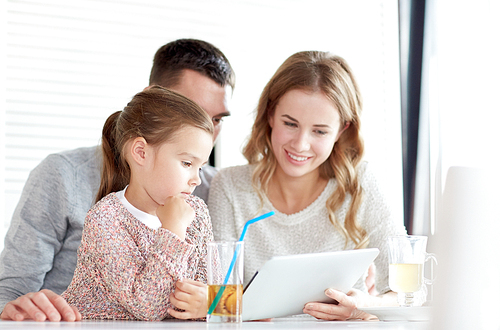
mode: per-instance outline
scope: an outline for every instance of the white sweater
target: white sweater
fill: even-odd
[[[273,210],[277,213],[269,218],[250,225],[245,237],[244,281],[246,285],[253,275],[270,257],[275,256],[344,250],[345,240],[329,220],[326,205],[327,198],[334,192],[337,184],[335,179],[331,179],[322,193],[314,202],[300,212],[289,215],[277,211],[266,197],[262,209],[260,209],[261,203],[257,194],[250,183],[254,166],[245,165],[222,169],[213,179],[210,190],[208,205],[213,224],[214,238],[218,240],[237,240],[246,221],[260,214]],[[390,208],[381,193],[374,176],[367,168],[367,163],[363,163],[359,168],[358,174],[364,193],[363,201],[358,211],[358,220],[369,236],[370,242],[368,247],[376,247],[381,251],[375,262],[377,270],[376,287],[381,294],[389,291],[388,282],[388,258],[387,237],[393,235],[406,234],[404,226],[396,224],[392,218]],[[351,198],[348,194],[341,208],[334,214],[343,225]],[[365,275],[353,286],[366,292],[367,288],[364,284]],[[346,249],[354,249],[354,244],[350,240]]]

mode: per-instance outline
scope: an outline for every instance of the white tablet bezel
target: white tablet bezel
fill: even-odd
[[[364,274],[379,252],[376,248],[330,252],[273,257],[265,263],[246,287],[243,296],[242,308],[243,320],[253,320],[280,317],[298,314],[302,314],[302,310],[305,304],[312,301],[325,302],[333,301],[323,293],[328,288],[333,288],[347,293],[360,277]]]

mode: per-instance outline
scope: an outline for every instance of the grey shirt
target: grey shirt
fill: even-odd
[[[50,155],[45,159],[30,173],[15,211],[4,242],[4,249],[0,256],[0,311],[4,309],[5,304],[27,293],[48,289],[60,294],[66,289],[72,279],[77,260],[77,250],[80,244],[85,216],[92,206],[99,187],[101,161],[100,146],[72,150]],[[204,166],[200,174],[202,183],[193,193],[206,201],[210,183],[217,170],[210,166]]]

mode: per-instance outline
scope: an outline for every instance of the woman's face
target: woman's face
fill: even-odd
[[[341,134],[340,117],[338,110],[321,92],[308,92],[301,90],[291,90],[284,94],[277,104],[274,115],[268,120],[272,129],[271,138],[272,148],[278,163],[278,171],[282,171],[285,175],[296,178],[318,173],[320,165],[328,159],[336,142]]]

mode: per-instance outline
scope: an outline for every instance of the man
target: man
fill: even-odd
[[[28,319],[57,321],[62,320],[71,321],[80,319],[79,313],[68,305],[59,295],[66,289],[72,279],[77,260],[77,250],[80,244],[84,220],[87,212],[93,206],[100,181],[100,169],[101,157],[99,146],[76,149],[48,156],[31,172],[13,216],[11,224],[5,240],[5,246],[0,258],[0,318],[17,320]],[[212,118],[215,129],[214,143],[220,131],[223,117],[230,115],[227,105],[229,88],[234,89],[234,74],[229,62],[222,52],[214,46],[204,41],[189,39],[180,39],[162,46],[155,55],[151,72],[149,84],[163,86],[186,96],[201,106]],[[205,166],[200,175],[202,182],[193,193],[206,201],[210,182],[216,171],[212,166]]]

